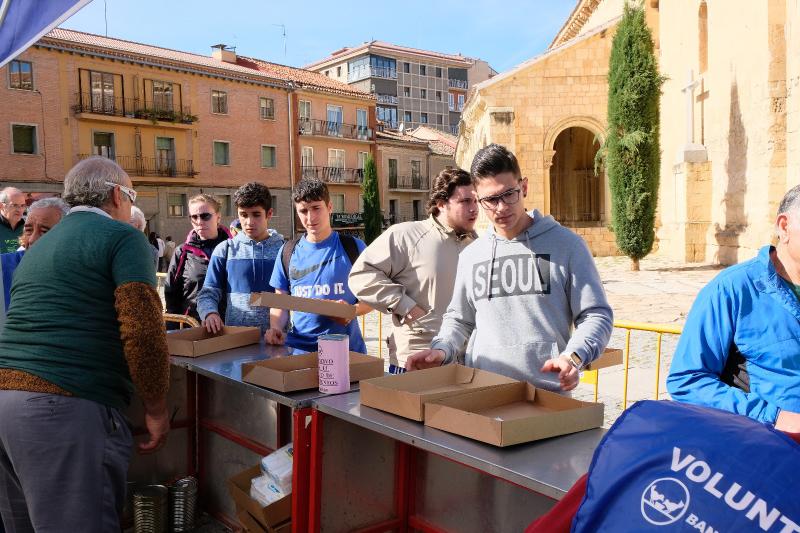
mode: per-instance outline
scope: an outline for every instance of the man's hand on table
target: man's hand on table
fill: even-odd
[[[419,370],[441,366],[445,358],[445,354],[443,350],[435,349],[427,349],[416,353],[408,357],[405,364],[405,369],[408,371]]]
[[[577,387],[580,375],[578,371],[572,364],[569,357],[565,355],[550,359],[544,363],[540,372],[558,372],[559,376],[560,387],[564,391],[570,391]]]

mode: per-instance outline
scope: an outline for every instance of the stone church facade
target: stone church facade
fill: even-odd
[[[800,10],[797,0],[669,0],[645,0],[647,18],[653,32],[661,73],[666,77],[661,106],[661,164],[656,253],[680,261],[731,264],[753,256],[761,245],[770,242],[777,204],[786,190],[800,181],[800,56],[786,52],[800,49]],[[530,185],[526,206],[542,210],[583,236],[596,256],[618,254],[608,227],[611,214],[607,177],[594,173],[594,156],[605,134],[608,61],[613,35],[622,12],[623,0],[580,0],[546,53],[474,87],[463,113],[456,162],[468,169],[476,151],[492,141],[506,145],[516,153]]]

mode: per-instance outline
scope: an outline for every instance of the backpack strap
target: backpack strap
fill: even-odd
[[[296,246],[299,241],[302,237],[302,235],[296,237],[285,242],[283,249],[281,258],[284,275],[288,281],[289,278],[289,266],[291,257]]]
[[[356,240],[353,236],[345,234],[339,233],[340,241],[351,263],[351,267],[353,265],[360,254]]]

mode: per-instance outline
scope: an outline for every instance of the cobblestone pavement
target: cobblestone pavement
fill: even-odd
[[[631,272],[628,258],[608,257],[595,259],[616,320],[677,325],[682,325],[699,290],[719,272],[720,266],[705,264],[685,264],[660,258],[646,258],[640,262],[640,272]],[[631,336],[628,387],[627,396],[629,404],[639,399],[654,398],[656,390],[656,355],[657,333],[632,331]],[[606,405],[606,425],[610,425],[622,411],[624,391],[624,367],[620,365],[599,371],[598,388],[598,400]],[[677,335],[664,334],[662,338],[662,358],[659,368],[659,398],[668,398],[665,389],[665,377],[677,343]],[[364,318],[365,338],[370,354],[378,355],[378,342],[379,314],[374,312]],[[615,327],[609,347],[624,349],[626,330]],[[575,392],[575,397],[584,400],[594,400],[594,386],[582,383]],[[384,336],[391,331],[391,320],[384,315],[380,324]],[[385,346],[380,353],[386,358]]]

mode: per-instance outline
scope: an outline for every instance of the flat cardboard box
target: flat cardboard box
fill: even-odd
[[[276,527],[291,519],[292,497],[288,495],[266,507],[262,507],[258,502],[250,497],[250,490],[251,480],[261,474],[260,466],[256,465],[228,479],[228,488],[231,495],[238,508],[248,513],[267,529]]]
[[[318,352],[312,352],[307,354],[276,357],[242,365],[242,381],[283,392],[318,388]],[[384,363],[382,359],[351,351],[349,355],[350,365],[350,381],[355,382],[384,375]]]
[[[450,364],[434,368],[410,372],[399,375],[393,375],[362,381],[360,385],[360,404],[389,412],[413,420],[422,421],[425,416],[424,404],[428,402],[473,391],[496,387],[503,384],[516,383],[514,379],[487,371],[471,368],[457,364]]]
[[[215,334],[209,333],[202,327],[183,329],[167,334],[167,341],[170,355],[190,357],[197,357],[208,354],[251,344],[259,343],[261,338],[260,329],[256,327],[224,326],[222,332]]]
[[[598,370],[602,368],[605,368],[622,364],[623,360],[623,351],[620,349],[606,348],[601,356],[584,368],[584,370]]]
[[[426,403],[425,409],[425,425],[501,447],[583,431],[602,426],[604,404],[579,401],[560,394],[539,389],[528,383],[519,382]]]
[[[244,528],[246,532],[253,533],[291,533],[291,521],[284,522],[274,527],[268,527],[266,529],[245,510],[240,508],[237,505],[237,517],[240,523]]]
[[[356,306],[335,301],[322,299],[297,297],[286,294],[281,294],[265,292],[253,293],[250,300],[251,305],[285,309],[353,320],[356,316]]]

